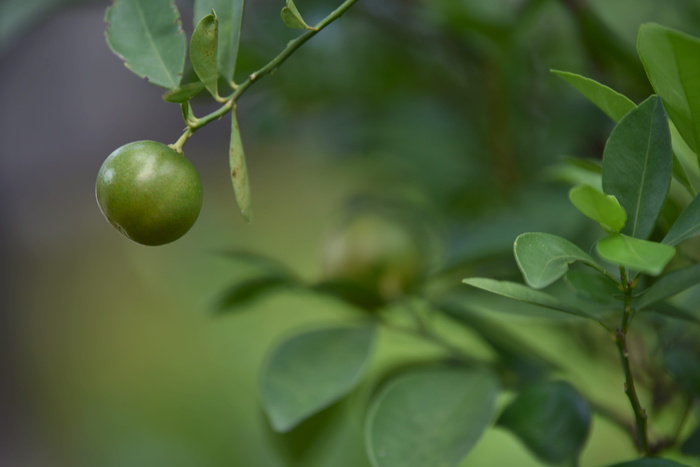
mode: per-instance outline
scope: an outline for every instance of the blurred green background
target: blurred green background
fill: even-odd
[[[324,240],[353,197],[388,200],[409,206],[438,239],[433,264],[477,264],[486,257],[503,257],[503,267],[512,267],[509,251],[516,234],[531,229],[576,235],[586,223],[566,204],[565,187],[542,175],[563,156],[598,157],[612,123],[548,70],[553,67],[592,76],[638,101],[651,92],[635,51],[636,30],[641,22],[654,21],[700,36],[700,4],[692,0],[385,0],[364,0],[298,52],[278,72],[255,85],[238,103],[253,189],[254,222],[247,226],[238,213],[228,177],[228,123],[216,122],[196,133],[185,150],[202,175],[206,197],[200,219],[188,235],[174,244],[152,249],[124,240],[102,217],[94,199],[94,178],[104,158],[118,146],[141,138],[174,143],[183,127],[178,106],[161,101],[162,91],[131,74],[103,41],[105,1],[5,0],[0,6],[0,226],[3,270],[0,346],[1,372],[0,465],[12,467],[367,466],[358,429],[370,384],[330,411],[344,414],[285,438],[271,433],[259,407],[256,388],[263,357],[277,339],[299,326],[340,320],[357,315],[349,306],[305,292],[279,292],[234,315],[212,316],[213,303],[224,286],[251,273],[251,266],[222,257],[221,251],[241,248],[276,258],[310,281],[320,276]],[[505,320],[550,356],[576,368],[565,375],[586,393],[615,399],[626,409],[612,345],[608,367],[597,368],[588,348],[571,349],[568,337],[551,334],[545,321],[510,316]],[[297,33],[286,29],[278,16],[282,1],[248,0],[238,72],[249,73],[264,64]],[[539,465],[509,433],[493,428],[464,462],[465,466]],[[594,466],[632,458],[635,453],[623,434],[598,417],[581,465]],[[438,349],[411,339],[385,335],[370,382],[388,365],[437,354]],[[336,6],[332,0],[297,0],[299,8],[311,24]],[[191,32],[191,3],[181,1],[183,24]],[[209,104],[194,101],[195,112],[204,113]]]

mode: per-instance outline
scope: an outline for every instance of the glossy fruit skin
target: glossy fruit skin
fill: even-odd
[[[169,243],[183,236],[192,226],[197,219],[201,208],[203,195],[201,179],[192,164],[181,154],[164,144],[152,141],[137,141],[122,146],[109,155],[102,165],[98,173],[96,185],[96,195],[99,206],[104,216],[114,227],[131,240],[144,245],[154,246]]]

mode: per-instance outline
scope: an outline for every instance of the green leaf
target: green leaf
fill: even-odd
[[[218,21],[218,50],[217,55],[218,67],[219,73],[229,82],[233,84],[239,47],[245,0],[195,0],[194,13],[195,25],[204,17],[215,10]]]
[[[190,43],[190,61],[195,72],[203,84],[214,98],[218,98],[218,79],[219,75],[217,61],[218,37],[218,22],[217,18],[213,13],[204,17],[197,25],[192,35]]]
[[[332,404],[347,394],[356,386],[366,369],[373,347],[375,335],[375,327],[370,325],[328,328],[303,332],[287,339],[274,349],[262,371],[261,392],[263,407],[267,414],[274,429],[279,432],[287,432],[307,418]]]
[[[285,274],[272,274],[251,278],[245,280],[234,284],[225,290],[221,296],[217,301],[215,308],[218,313],[222,313],[240,310],[246,305],[263,296],[278,289],[283,288],[295,287],[299,284],[292,278]]]
[[[115,0],[111,7],[106,10],[105,21],[109,24],[106,33],[107,42],[112,51],[121,57],[129,69],[140,77],[146,77],[151,83],[170,89],[178,88],[184,67],[186,55],[186,38],[181,26],[179,13],[172,0]]]
[[[684,464],[680,464],[674,461],[657,458],[643,458],[608,466],[611,467],[689,467]]]
[[[687,239],[700,235],[700,195],[697,195],[685,208],[673,224],[664,238],[662,242],[669,245],[675,245]]]
[[[576,158],[566,158],[560,163],[547,169],[547,176],[552,179],[573,186],[581,184],[589,185],[602,192],[602,184],[601,167],[593,161]]]
[[[681,292],[690,287],[700,284],[700,263],[692,266],[670,272],[659,279],[648,289],[640,299],[637,305],[637,309],[642,309],[668,298]]]
[[[620,290],[617,284],[608,278],[590,270],[577,269],[569,271],[566,276],[567,282],[573,286],[581,297],[601,303],[609,303],[615,295],[619,294]]]
[[[185,103],[204,89],[204,84],[200,81],[196,81],[191,83],[183,84],[173,89],[168,91],[163,95],[163,99],[168,102],[175,103]]]
[[[662,273],[665,267],[675,254],[675,248],[669,245],[639,239],[620,234],[614,234],[601,239],[597,244],[596,248],[599,255],[604,259],[614,264],[621,265],[645,273],[656,276]]]
[[[286,0],[286,6],[282,8],[281,13],[281,17],[284,23],[289,27],[295,29],[306,29],[313,30],[314,28],[310,27],[304,20],[298,10],[293,0]]]
[[[416,467],[439,466],[448,467],[457,466],[474,446],[486,428],[490,425],[495,409],[495,401],[499,388],[497,380],[488,372],[481,370],[454,369],[447,368],[406,374],[390,382],[373,401],[367,416],[366,431],[366,446],[373,467]]]
[[[669,120],[669,126],[674,154],[674,166],[673,173],[675,178],[688,189],[689,193],[694,195],[700,187],[700,171],[698,165],[698,159],[696,155],[683,139],[674,123]]]
[[[496,423],[518,437],[533,454],[542,461],[549,464],[558,464],[575,461],[579,456],[587,439],[591,422],[591,413],[587,401],[568,383],[560,381],[537,383],[522,391],[505,409]]]
[[[700,39],[659,25],[650,23],[640,26],[637,43],[639,54],[650,81],[656,92],[661,98],[668,113],[685,141],[696,154],[700,156],[700,89],[697,85],[697,78],[700,74],[700,63],[697,59],[700,54]]]
[[[660,99],[653,95],[626,115],[614,128],[605,146],[603,158],[603,188],[604,192],[615,196],[627,213],[627,222],[622,232],[636,238],[647,239],[651,233],[662,208],[670,186],[673,158],[667,117]]]
[[[626,213],[624,209],[613,195],[607,195],[588,185],[578,185],[570,190],[569,197],[573,205],[586,216],[600,223],[603,228],[607,231],[617,233],[624,227],[627,217]]]
[[[252,211],[250,185],[240,131],[238,123],[236,108],[231,112],[232,116],[231,135],[229,153],[230,173],[235,195],[240,211],[247,222],[250,222],[252,218]]]
[[[619,121],[623,116],[636,107],[635,103],[625,96],[614,90],[592,79],[573,73],[556,70],[550,70],[555,74],[564,79],[607,115],[615,122]]]
[[[505,281],[499,281],[487,278],[468,278],[463,280],[464,283],[480,289],[516,300],[548,308],[566,313],[600,322],[596,317],[576,308],[563,304],[556,298],[544,292],[538,290],[534,290],[522,284]]]
[[[527,284],[531,287],[538,289],[548,286],[564,275],[568,270],[571,263],[579,261],[590,266],[604,274],[604,269],[589,255],[572,243],[559,236],[543,233],[524,233],[516,238],[514,246],[515,258]]]

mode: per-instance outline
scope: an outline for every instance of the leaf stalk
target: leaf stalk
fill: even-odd
[[[173,146],[181,153],[182,147],[193,133],[198,129],[206,125],[212,121],[221,118],[235,107],[235,103],[246,90],[254,83],[264,76],[272,73],[299,48],[310,39],[345,13],[352,6],[359,0],[345,0],[339,7],[323,19],[314,27],[295,39],[291,40],[283,50],[267,64],[258,70],[250,74],[244,82],[234,85],[234,92],[229,96],[220,99],[225,103],[220,108],[201,118],[185,119],[188,126],[183,134]]]

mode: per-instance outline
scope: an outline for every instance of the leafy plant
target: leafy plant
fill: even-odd
[[[573,73],[555,71],[616,122],[604,148],[601,164],[595,161],[574,162],[583,170],[587,182],[573,186],[568,197],[575,208],[600,226],[596,244],[581,246],[561,236],[540,232],[521,233],[514,243],[514,257],[525,284],[513,280],[508,272],[501,278],[471,277],[463,280],[467,286],[509,299],[488,307],[530,312],[514,303],[521,302],[540,310],[557,324],[586,320],[613,340],[622,372],[630,416],[590,399],[585,390],[551,375],[556,365],[473,309],[485,296],[431,286],[444,282],[444,272],[421,273],[421,284],[394,294],[377,294],[380,275],[371,270],[372,261],[361,262],[368,270],[346,280],[347,289],[321,287],[328,278],[309,284],[290,276],[285,285],[328,294],[365,312],[356,324],[301,331],[282,341],[271,353],[261,379],[262,403],[275,429],[286,433],[367,383],[377,385],[366,409],[364,429],[367,454],[374,467],[459,465],[487,429],[503,428],[519,439],[536,458],[547,465],[578,465],[590,433],[593,413],[607,418],[627,432],[642,457],[616,466],[679,466],[676,461],[656,457],[679,449],[687,455],[698,455],[687,429],[698,394],[693,357],[700,350],[687,323],[700,324],[695,312],[674,301],[675,296],[700,283],[700,270],[690,254],[693,237],[700,235],[700,203],[693,180],[700,176],[699,153],[694,147],[697,127],[692,109],[700,104],[697,84],[691,79],[700,47],[700,40],[654,24],[645,24],[639,32],[639,54],[656,93],[639,104],[603,84]],[[444,356],[428,363],[421,361],[384,375],[382,383],[363,382],[381,329],[415,336],[442,348]],[[478,332],[497,357],[486,361],[466,351],[452,335],[443,331],[445,323]],[[419,244],[427,243],[420,228],[383,210],[355,212],[356,216],[393,218]],[[671,411],[676,426],[668,432],[654,427],[655,415],[670,405],[688,407]],[[661,360],[641,354],[650,328],[656,335]],[[341,234],[360,245],[374,244],[383,233],[370,230],[355,235]],[[642,391],[662,391],[666,402],[647,407]],[[503,391],[514,396],[504,407],[494,401]],[[226,308],[233,311],[249,301],[227,301]],[[653,381],[658,372],[671,376],[672,382]],[[344,259],[353,269],[359,258],[353,253]],[[680,216],[668,207],[684,205]],[[367,301],[355,300],[361,296],[375,297]]]
[[[219,297],[218,313],[239,311],[272,291],[289,288],[340,300],[357,311],[357,320],[303,329],[283,339],[269,354],[260,379],[261,404],[273,431],[291,436],[336,404],[359,393],[371,393],[365,405],[363,429],[367,457],[374,467],[458,466],[488,429],[505,429],[544,464],[577,466],[586,447],[593,415],[605,417],[627,432],[641,457],[615,466],[679,466],[671,458],[678,452],[697,457],[698,426],[688,434],[700,388],[696,356],[700,350],[691,328],[700,320],[677,296],[700,283],[700,266],[692,254],[692,239],[700,235],[700,203],[697,192],[700,173],[700,92],[698,87],[700,39],[651,23],[639,30],[638,52],[656,94],[638,104],[601,83],[573,73],[554,70],[615,122],[602,154],[602,161],[574,161],[580,181],[568,193],[573,207],[600,226],[593,246],[542,231],[519,234],[513,246],[515,265],[498,275],[465,278],[460,288],[443,286],[452,279],[450,267],[431,269],[431,233],[423,222],[392,205],[355,210],[334,234],[327,250],[325,275],[309,282],[268,258],[232,253],[231,258],[259,264],[261,274],[232,285]],[[116,0],[106,13],[108,43],[134,73],[167,90],[163,99],[180,105],[187,129],[170,148],[177,153],[198,129],[231,112],[230,174],[240,209],[246,220],[251,218],[250,190],[235,102],[256,81],[275,70],[305,42],[345,12],[357,0],[348,0],[313,27],[307,24],[292,0],[287,0],[280,14],[286,26],[305,31],[266,65],[239,82],[235,80],[243,1],[196,1],[196,25],[188,46],[172,1]],[[596,400],[556,370],[560,366],[479,310],[540,313],[566,334],[577,322],[593,324],[576,332],[608,335],[613,342],[622,371],[629,415]],[[403,334],[432,344],[440,355],[410,361],[398,368],[380,368],[378,377],[370,377],[384,334]],[[204,91],[222,106],[204,117],[195,117],[190,99]],[[489,351],[489,358],[463,345],[467,333],[477,334]],[[656,414],[666,409],[675,420],[673,429],[654,428]],[[642,388],[651,393],[664,392],[661,400],[646,401]],[[647,354],[648,334],[657,347]],[[506,301],[491,302],[491,295],[504,297]],[[525,283],[512,277],[520,272]]]
[[[236,113],[236,102],[255,82],[279,68],[300,46],[339,17],[358,0],[347,0],[313,27],[306,24],[293,1],[288,0],[281,13],[284,23],[291,28],[304,29],[305,33],[288,43],[284,50],[258,70],[250,74],[242,81],[236,82],[235,76],[244,6],[244,0],[196,0],[194,7],[194,19],[195,27],[188,44],[181,23],[180,13],[172,0],[156,0],[145,2],[134,0],[116,0],[106,11],[105,20],[108,24],[106,39],[112,51],[123,59],[127,68],[153,84],[168,89],[162,99],[180,105],[186,128],[181,137],[169,147],[182,155],[184,144],[199,129],[231,112],[231,132],[229,150],[229,163],[231,179],[240,211],[246,220],[250,221],[252,214],[250,187],[242,141]],[[202,117],[195,116],[190,100],[205,89],[221,107]],[[131,176],[131,172],[121,172],[122,178]],[[135,217],[144,215],[135,211]],[[129,213],[124,211],[122,217]]]

